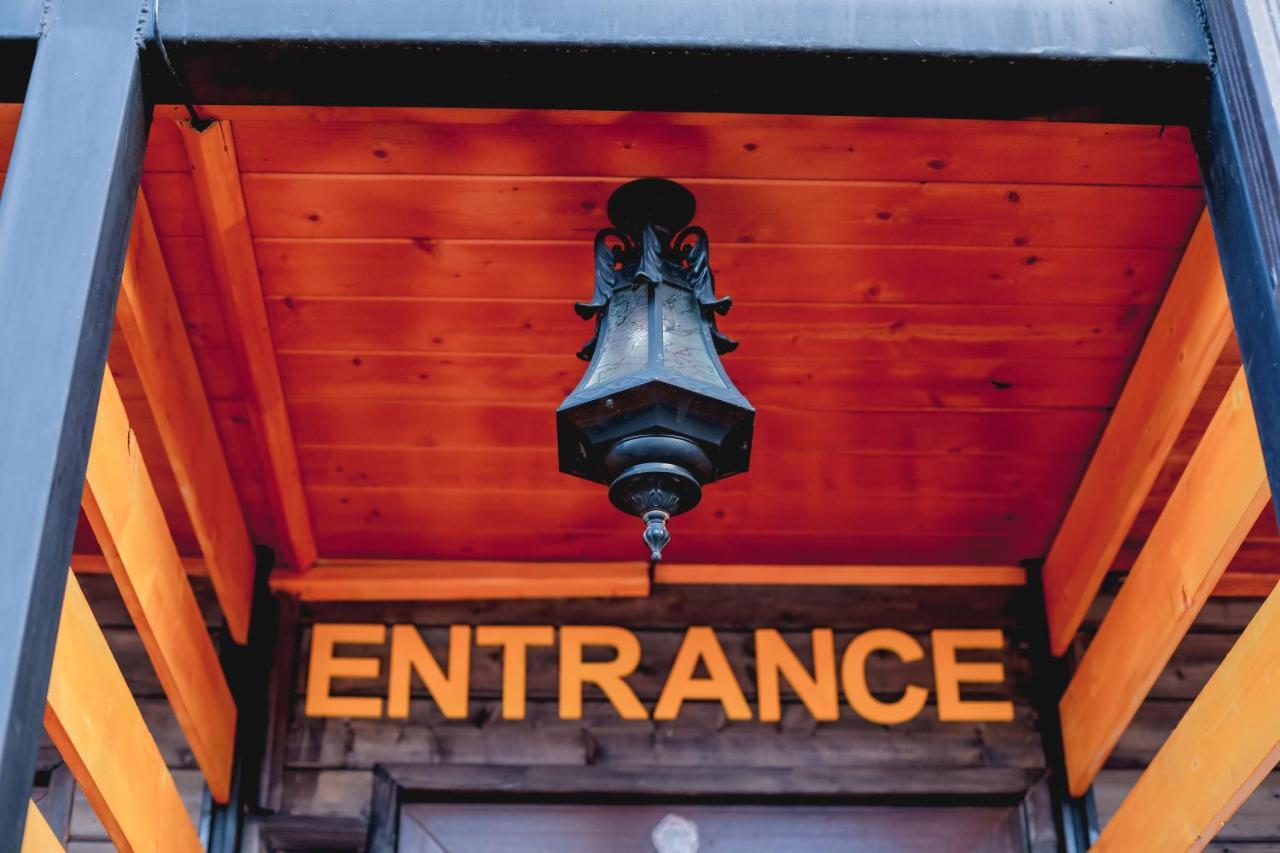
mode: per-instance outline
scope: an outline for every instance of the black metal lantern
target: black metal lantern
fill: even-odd
[[[715,297],[706,231],[691,225],[696,203],[689,190],[671,181],[650,178],[630,182],[612,193],[607,210],[612,225],[595,236],[595,287],[592,301],[575,305],[580,317],[596,320],[596,332],[578,355],[590,363],[580,383],[557,410],[560,471],[607,485],[613,505],[646,521],[644,539],[655,561],[670,538],[666,521],[697,506],[703,485],[748,469],[755,410],[726,375],[718,355],[732,351],[738,344],[717,331],[714,315],[728,312],[732,299]]]

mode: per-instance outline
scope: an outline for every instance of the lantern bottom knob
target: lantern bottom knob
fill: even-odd
[[[670,533],[665,525],[670,516],[666,512],[659,510],[653,510],[644,514],[643,519],[647,525],[643,537],[644,541],[651,551],[650,558],[654,563],[661,560],[661,551],[670,540]]]

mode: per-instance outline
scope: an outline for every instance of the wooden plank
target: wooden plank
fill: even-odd
[[[544,563],[405,561],[320,561],[308,572],[272,573],[271,589],[295,594],[305,601],[373,601],[644,596],[650,591],[647,563]]]
[[[126,685],[74,576],[69,571],[45,713],[46,729],[118,848],[127,851],[200,851],[202,847],[173,780]]]
[[[1178,249],[1123,249],[775,244],[716,242],[711,260],[718,285],[742,303],[804,301],[810,303],[946,304],[1050,304],[1059,305],[1154,304],[1160,301],[1182,252]],[[514,299],[581,300],[582,240],[501,242],[493,240],[256,238],[255,245],[265,292],[270,296],[475,298],[495,294]],[[201,290],[209,276],[202,237],[172,237],[161,240],[178,288]],[[797,282],[822,282],[798,291]]]
[[[1201,188],[1088,186],[1046,184],[697,180],[683,182],[698,197],[699,223],[721,242],[800,243],[945,244],[1003,246],[1175,248],[1183,244],[1204,204]],[[608,196],[620,181],[586,178],[465,177],[408,175],[317,175],[245,174],[244,195],[257,237],[427,237],[435,239],[570,239],[590,234],[605,224],[604,211]],[[179,214],[169,220],[166,211],[181,206],[183,186],[179,176],[152,174],[145,185],[163,236],[195,235]]]
[[[1091,463],[1046,560],[1042,573],[1051,647],[1054,655],[1064,654],[1098,590],[1220,354],[1231,329],[1231,319],[1211,226],[1205,214],[1199,223]]]
[[[742,299],[722,325],[725,332],[745,341],[738,353],[749,358],[837,360],[842,359],[887,360],[1093,358],[1129,360],[1136,354],[1150,315],[1145,306],[839,305],[753,303]],[[283,297],[268,299],[266,307],[275,341],[281,351],[340,351],[356,357],[380,351],[497,354],[563,354],[563,370],[578,367],[573,357],[590,328],[560,301],[381,299],[328,299]],[[725,358],[726,369],[736,374],[737,353]]]
[[[117,317],[139,375],[172,470],[233,639],[239,643],[247,642],[256,562],[254,551],[177,303],[144,197],[139,195],[131,241],[126,257]]]
[[[64,848],[33,801],[28,806],[25,827],[20,849],[20,853],[62,853]]]
[[[699,508],[671,523],[674,536],[696,533],[732,536],[741,530],[784,535],[822,535],[832,532],[912,535],[924,528],[936,533],[965,533],[1006,537],[1030,554],[1047,545],[1061,511],[1061,501],[1050,499],[1008,498],[886,498],[864,493],[844,494],[837,504],[824,494],[792,494],[766,505],[750,493],[718,494],[709,489]],[[644,526],[612,506],[599,486],[568,481],[564,491],[513,492],[499,489],[434,490],[308,489],[317,524],[329,535],[343,531],[366,531],[372,538],[402,532],[423,537],[475,536],[520,530],[570,532],[611,531],[639,536]]]
[[[925,408],[1109,407],[1114,404],[1130,364],[1118,359],[999,359],[975,358],[932,360],[781,359],[735,355],[731,365],[734,384],[754,402],[821,410],[851,410]],[[411,399],[447,402],[544,403],[553,408],[576,386],[582,374],[582,364],[563,355],[438,354],[369,351],[357,354],[309,350],[280,353],[280,371],[286,394],[291,399]]]
[[[1026,569],[1016,566],[972,565],[938,566],[912,565],[711,565],[662,563],[655,568],[654,583],[677,584],[840,585],[864,586],[873,585],[928,586],[1022,586],[1026,584]]]
[[[1269,595],[1280,581],[1280,574],[1264,574],[1252,572],[1230,571],[1223,575],[1214,589],[1214,596],[1253,598],[1263,598]]]
[[[827,412],[819,416],[803,410],[757,406],[756,441],[757,447],[784,447],[806,452],[852,452],[862,455],[885,453],[933,454],[942,453],[1005,456],[1026,453],[1082,454],[1093,447],[1103,427],[1106,413],[1089,409],[982,411],[949,410],[880,412]],[[442,404],[392,400],[372,401],[302,401],[290,405],[296,423],[299,443],[311,445],[384,447],[511,448],[544,448],[555,445],[554,421],[542,405]],[[231,419],[245,416],[239,407],[214,404],[215,414]]]
[[[1120,806],[1098,840],[1097,850],[1199,850],[1206,845],[1280,760],[1280,717],[1274,713],[1280,698],[1280,592],[1272,592],[1230,652]]]
[[[1084,793],[1202,607],[1269,498],[1269,489],[1244,375],[1241,371],[1210,425],[1155,528],[1069,684],[1059,705],[1070,788],[1077,796]]]
[[[169,530],[109,371],[104,378],[88,463],[83,508],[171,704],[216,800],[224,803],[228,795],[235,740],[236,707]]]
[[[249,413],[269,488],[268,494],[276,528],[276,542],[284,562],[297,569],[306,569],[317,556],[309,511],[302,490],[297,458],[265,311],[230,124],[216,123],[200,133],[184,123],[180,129],[192,167],[192,177],[202,222],[201,232],[207,241],[235,358],[246,393]],[[156,205],[157,223],[165,222],[160,205]]]
[[[324,172],[615,176],[670,174],[688,177],[938,181],[1018,181],[1108,184],[1199,185],[1199,173],[1186,129],[1101,124],[914,119],[640,113],[476,110],[463,118],[457,111],[422,110],[412,115],[400,110],[328,118],[256,114],[239,133],[244,172]]]
[[[750,476],[725,479],[714,486],[718,493],[754,492],[763,481],[779,491],[837,494],[863,492],[886,496],[941,495],[977,496],[1063,494],[1077,482],[1084,460],[1071,456],[1029,454],[1003,457],[997,465],[984,456],[953,454],[913,455],[858,455],[835,451],[825,454],[756,447],[752,453]],[[558,473],[555,447],[483,449],[301,445],[298,452],[305,482],[315,487],[347,487],[414,488],[433,481],[461,487],[502,485],[518,491],[565,484]]]
[[[433,561],[325,561],[304,573],[274,573],[271,588],[297,595],[304,601],[368,601],[643,596],[649,593],[646,563],[536,563]],[[654,582],[668,584],[983,586],[1023,586],[1026,581],[1024,568],[1012,566],[815,566],[789,565],[662,565],[657,568]]]

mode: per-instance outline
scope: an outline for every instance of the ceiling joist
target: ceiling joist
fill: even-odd
[[[255,571],[255,553],[165,263],[143,193],[139,194],[116,315],[125,337],[172,470],[232,636],[239,643],[247,642]]]
[[[1090,464],[1043,567],[1043,584],[1053,654],[1062,655],[1071,643],[1200,394],[1231,333],[1231,318],[1211,225],[1206,213],[1200,220]]]
[[[1059,706],[1069,783],[1073,795],[1084,794],[1146,697],[1271,496],[1244,373],[1240,369],[1166,505],[1149,538],[1068,685]]]
[[[306,570],[316,559],[316,546],[263,298],[263,293],[246,209],[231,125],[226,122],[215,122],[202,131],[182,123],[181,133],[192,168],[192,176],[233,356],[244,385],[249,415],[265,472],[267,496],[275,523],[277,543],[283,561],[296,570]]]

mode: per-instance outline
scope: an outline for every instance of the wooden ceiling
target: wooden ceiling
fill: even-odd
[[[637,559],[642,525],[610,507],[603,489],[556,472],[553,410],[583,371],[573,354],[590,331],[570,309],[591,287],[591,242],[610,190],[633,176],[660,175],[683,181],[696,194],[720,291],[737,302],[721,328],[743,343],[724,365],[760,412],[751,473],[709,487],[699,509],[672,522],[671,562],[1010,563],[1045,555],[1204,203],[1186,129],[1082,124],[718,115],[374,109],[210,108],[232,124],[268,317],[319,552],[329,558]],[[187,158],[170,110],[160,109],[154,124],[142,183],[252,533],[260,543],[276,541],[259,460],[228,340]],[[116,340],[109,358],[181,546],[198,552],[123,341]],[[1134,547],[1145,535],[1239,362],[1230,346],[1133,533]],[[1279,552],[1274,520],[1268,512],[1239,559],[1257,571]]]

